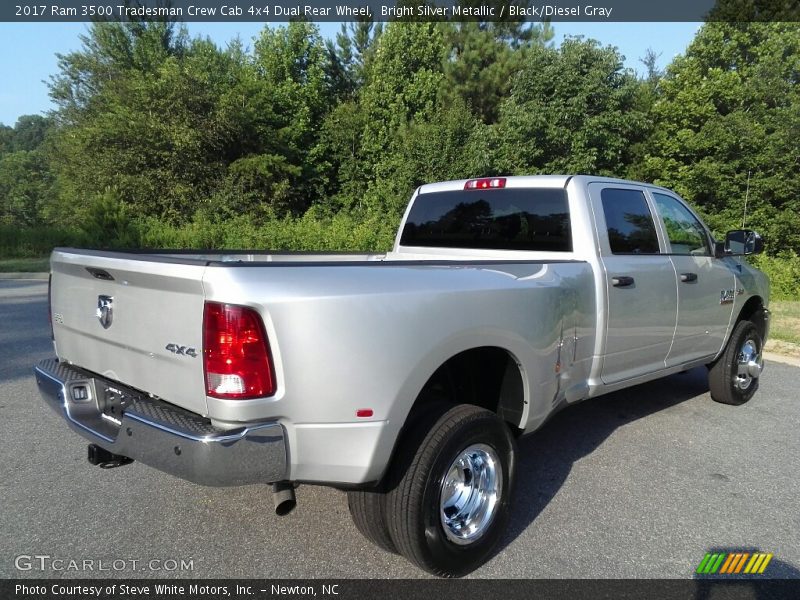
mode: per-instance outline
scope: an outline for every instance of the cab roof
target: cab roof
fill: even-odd
[[[529,187],[552,188],[564,188],[572,179],[583,184],[598,182],[614,183],[643,186],[670,191],[654,184],[617,178],[589,175],[541,175],[519,176],[506,176],[492,176],[506,179],[504,188],[522,188]],[[448,181],[425,184],[419,187],[419,194],[437,192],[463,190],[466,183],[474,178]]]

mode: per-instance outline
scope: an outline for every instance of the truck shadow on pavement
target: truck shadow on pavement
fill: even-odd
[[[534,433],[518,440],[518,465],[515,494],[508,529],[497,551],[501,551],[525,531],[548,505],[561,488],[577,461],[592,453],[620,427],[682,403],[708,392],[707,371],[704,366],[693,370],[616,392],[591,400],[566,407]]]
[[[623,390],[565,408],[535,433],[519,440],[517,483],[508,529],[496,552],[500,552],[526,530],[548,505],[564,484],[575,463],[595,451],[620,427],[708,393],[707,371],[704,366],[690,371]],[[800,578],[800,570],[776,556],[772,560],[764,574],[752,576],[738,575],[710,576],[694,574],[695,584],[691,597],[704,600],[717,597],[718,587],[724,587],[735,595],[744,592],[746,597],[760,598],[785,597],[779,580]],[[761,551],[741,547],[726,550],[730,552]],[[686,578],[692,577],[695,565],[687,565]],[[714,402],[707,396],[700,401]],[[723,552],[712,548],[708,552]]]

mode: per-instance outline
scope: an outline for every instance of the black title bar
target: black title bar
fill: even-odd
[[[576,600],[603,598],[618,600],[649,598],[684,600],[737,600],[741,598],[796,598],[797,581],[744,576],[720,579],[656,580],[398,580],[155,580],[138,579],[118,580],[99,579],[0,580],[0,597],[6,600],[86,600],[92,598],[103,600],[184,600],[188,599],[273,600],[284,598],[327,600],[354,600],[361,599],[402,600],[434,598],[438,600],[541,600],[570,598]]]
[[[0,22],[82,22],[96,20],[121,21],[144,20],[285,22],[296,19],[315,21],[347,21],[362,20],[385,21],[398,20],[437,21],[514,21],[641,22],[741,21],[800,21],[800,9],[796,0],[595,0],[420,0],[414,1],[372,0],[140,0],[3,0],[0,4]]]

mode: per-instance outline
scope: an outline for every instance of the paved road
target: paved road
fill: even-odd
[[[767,365],[759,395],[744,407],[726,407],[710,401],[703,368],[566,409],[539,432],[521,442],[520,482],[511,526],[500,552],[474,577],[689,577],[708,549],[758,549],[776,554],[767,572],[777,577],[800,577],[800,368],[773,363]],[[0,577],[35,576],[108,576],[110,572],[16,571],[15,556],[45,554],[57,559],[106,561],[137,561],[137,572],[121,571],[119,575],[164,576],[165,572],[140,571],[149,560],[192,560],[193,570],[174,575],[209,577],[419,577],[421,573],[397,556],[381,552],[364,541],[351,524],[343,493],[305,485],[298,490],[298,508],[289,517],[275,517],[267,487],[217,489],[194,486],[138,464],[104,471],[85,462],[85,443],[39,402],[30,366],[51,353],[46,310],[46,283],[5,280],[0,287]]]

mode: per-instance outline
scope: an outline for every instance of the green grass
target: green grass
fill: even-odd
[[[7,258],[40,258],[48,255],[55,246],[70,246],[79,247],[87,243],[87,236],[79,231],[47,226],[26,227],[6,224],[0,224],[0,256],[3,260]]]
[[[0,259],[0,272],[6,273],[11,272],[23,272],[27,273],[38,272],[49,272],[49,256],[42,258],[24,258]]]
[[[770,332],[770,338],[777,340],[794,344],[800,345],[800,301],[774,301],[770,303],[770,309],[772,313]]]

